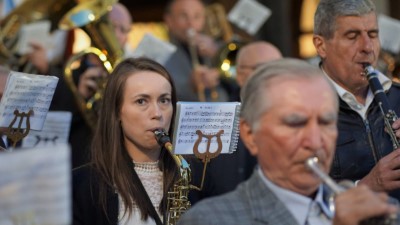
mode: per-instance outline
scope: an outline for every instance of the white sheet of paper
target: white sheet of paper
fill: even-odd
[[[29,148],[41,146],[53,146],[59,143],[68,143],[69,134],[72,117],[72,113],[67,111],[48,111],[45,122],[42,131],[33,131],[35,130],[30,131],[28,135],[22,140],[22,148]]]
[[[245,31],[251,35],[255,35],[268,18],[271,16],[272,12],[269,8],[254,0],[239,0],[228,14],[228,19],[229,21]]]
[[[195,132],[198,130],[204,135],[214,135],[223,130],[223,132],[220,136],[222,147],[221,153],[231,153],[236,150],[238,126],[238,118],[240,103],[238,102],[177,102],[177,112],[174,127],[174,137],[173,144],[174,154],[193,154],[193,151],[195,144],[201,136]],[[203,137],[198,144],[198,151],[201,153],[207,152],[207,147],[210,153],[216,152],[219,147],[216,136],[215,136],[209,140],[204,136]]]
[[[22,55],[30,52],[31,50],[29,43],[32,41],[37,42],[43,46],[46,47],[50,41],[51,40],[50,33],[49,34],[51,25],[50,21],[46,20],[42,20],[44,21],[40,21],[33,23],[27,24],[22,26],[19,34],[19,38],[17,46],[17,52]]]
[[[61,144],[56,146],[17,150],[12,152],[6,152],[0,153],[0,224],[20,224],[67,225],[71,224],[71,180],[70,175],[71,171],[69,159],[70,159],[70,151],[68,145]]]
[[[382,14],[378,16],[379,34],[382,49],[388,50],[388,51],[396,54],[400,53],[400,21]]]
[[[33,110],[34,115],[30,117],[30,126],[31,130],[41,130],[42,128],[53,97],[54,92],[58,82],[59,78],[52,76],[35,75],[11,71],[8,77],[5,91],[0,102],[0,127],[8,127],[14,119],[14,111],[17,110],[28,114],[29,110]],[[26,116],[23,120],[20,128],[25,129],[26,127]],[[18,129],[19,119],[14,123],[13,127]]]
[[[167,42],[163,41],[148,33],[146,33],[134,51],[132,57],[137,57],[144,56],[154,60],[163,65],[170,57],[176,50],[175,46]]]

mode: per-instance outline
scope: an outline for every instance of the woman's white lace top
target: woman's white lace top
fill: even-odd
[[[152,202],[154,207],[162,220],[162,216],[158,210],[160,202],[161,202],[163,193],[163,172],[158,168],[158,162],[149,162],[141,163],[135,162],[135,170],[139,177]],[[119,225],[151,225],[156,224],[154,220],[149,217],[147,221],[142,221],[140,212],[138,207],[134,204],[134,208],[130,218],[127,213],[124,217],[123,215],[125,207],[121,198],[119,196]]]

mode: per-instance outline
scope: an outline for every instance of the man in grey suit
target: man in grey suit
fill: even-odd
[[[293,225],[356,224],[365,219],[397,212],[397,207],[387,203],[388,197],[386,193],[374,193],[366,186],[360,185],[337,195],[335,199],[335,214],[331,212],[325,199],[327,190],[322,184],[320,179],[316,176],[306,167],[305,162],[312,157],[318,157],[321,169],[327,174],[332,163],[337,135],[337,119],[338,101],[335,91],[318,68],[314,67],[303,61],[294,59],[282,59],[267,63],[261,66],[248,81],[243,88],[241,94],[242,101],[240,131],[241,138],[252,155],[257,157],[258,165],[249,180],[239,185],[237,189],[224,195],[203,200],[198,203],[181,217],[178,225],[216,224],[268,224]]]

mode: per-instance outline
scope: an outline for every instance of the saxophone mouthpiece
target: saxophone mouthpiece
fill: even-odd
[[[162,129],[158,129],[154,131],[155,137],[157,141],[160,146],[165,146],[165,144],[170,143],[170,139],[167,133]]]

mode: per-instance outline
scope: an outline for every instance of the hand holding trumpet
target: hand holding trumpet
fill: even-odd
[[[334,207],[330,206],[329,208],[334,210],[333,225],[358,225],[356,224],[368,225],[372,224],[377,225],[392,225],[399,224],[398,211],[398,206],[389,203],[389,196],[385,193],[378,193],[373,191],[365,185],[361,185],[349,187],[349,182],[346,182],[346,187],[339,185],[332,179],[320,168],[319,159],[316,157],[311,157],[306,162],[306,167],[315,173],[330,189],[334,198]]]

